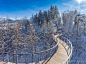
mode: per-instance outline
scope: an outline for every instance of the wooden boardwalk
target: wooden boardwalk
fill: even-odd
[[[65,44],[67,49],[68,47],[70,46],[66,45],[66,43],[59,39],[57,40],[61,43],[58,44],[58,50],[57,51],[48,62],[47,64],[65,64],[63,63],[67,60],[68,56],[66,51],[64,47],[63,48],[63,44],[65,47]],[[70,52],[70,49],[69,50]]]
[[[67,49],[68,49],[69,53],[70,51],[71,50],[67,48],[69,48],[68,44],[67,46],[66,43],[58,38],[57,37],[59,36],[55,36],[54,38],[56,42],[56,38],[59,40],[57,41],[61,43],[58,43],[58,50],[57,51],[51,58],[47,63],[48,64],[65,64],[63,63],[67,60],[68,56],[66,51],[65,48]],[[42,64],[43,61],[36,63],[27,63],[30,64]],[[14,63],[2,63],[4,62],[0,63],[1,64],[16,64]],[[17,63],[20,64],[26,64],[24,63]],[[64,48],[65,45],[67,47]],[[43,64],[45,64],[44,62]]]
[[[57,52],[52,56],[51,59],[47,62],[47,64],[64,64],[64,63],[67,59],[68,58],[67,51],[65,50],[65,48],[68,49],[68,54],[70,52],[70,49],[69,46],[63,41],[56,37],[58,37],[58,35],[54,36],[54,39],[57,42],[57,40],[58,40],[59,43],[58,43],[58,49]],[[42,64],[42,63],[39,62],[37,64]],[[43,64],[45,64],[44,62]],[[56,39],[58,39],[56,40]],[[65,48],[64,47],[65,46]],[[69,49],[68,48],[69,48]]]

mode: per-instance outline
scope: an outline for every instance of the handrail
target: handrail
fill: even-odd
[[[33,55],[37,54],[38,57],[37,58],[39,62],[42,61],[43,59],[40,58],[43,57],[42,54],[45,54],[45,56],[44,59],[47,59],[47,58],[52,57],[57,50],[58,43],[62,44],[57,40],[57,37],[58,37],[59,39],[61,39],[59,38],[60,37],[68,41],[69,47],[70,47],[70,53],[66,55],[68,55],[68,57],[66,60],[63,64],[68,64],[69,61],[72,55],[72,51],[73,51],[72,43],[67,38],[64,37],[63,36],[59,35],[57,37],[55,37],[56,38],[56,43],[55,46],[52,47],[52,48],[48,49],[47,50],[41,51],[40,52],[34,52],[34,53],[5,53],[5,52],[0,53],[0,54],[7,54],[8,55],[8,60],[10,55],[16,55],[16,58],[17,58],[15,62],[12,63],[15,63],[16,62],[16,63],[19,63],[17,59],[18,59],[18,57],[20,54],[21,56],[25,55],[25,57],[26,57],[27,55],[31,55],[32,56],[32,61],[30,63],[33,63],[34,62],[33,59],[34,58]],[[68,51],[65,46],[63,46],[68,53]],[[22,63],[28,63],[27,61]],[[67,42],[64,41],[66,44]],[[47,55],[50,55],[47,57]],[[25,61],[27,58],[25,58]],[[51,53],[53,51],[53,53]],[[9,61],[9,62],[11,62]],[[62,41],[63,41],[63,40]],[[48,54],[49,53],[49,54]],[[4,62],[4,61],[3,61]]]
[[[34,54],[42,53],[53,49],[54,48],[58,46],[58,43],[55,43],[57,44],[53,47],[47,50],[42,51],[33,53],[24,53],[26,54],[22,53],[14,53],[4,52],[5,55],[6,54],[12,54],[19,55],[19,54],[23,55]],[[1,53],[0,51],[0,54],[4,53],[3,52]]]
[[[60,39],[59,37],[60,37],[64,39],[67,40],[70,45],[69,47],[70,47],[70,53],[66,55],[68,55],[68,57],[66,60],[63,64],[68,64],[68,62],[69,62],[72,55],[73,47],[72,47],[72,43],[68,39],[60,35],[60,36],[57,37]],[[66,49],[66,47],[64,46],[63,47]],[[67,42],[65,42],[66,44]],[[68,52],[68,50],[66,50]],[[61,44],[60,42],[59,43]],[[62,40],[62,41],[64,41]],[[70,46],[71,46],[71,47]]]
[[[48,58],[51,58],[55,53],[57,51],[57,48],[58,48],[58,42],[55,42],[55,45],[52,47],[48,49],[43,51],[40,51],[40,52],[33,52],[33,53],[10,53],[10,52],[5,52],[2,50],[2,52],[0,52],[0,58],[2,58],[3,60],[0,59],[0,61],[2,61],[2,62],[12,62],[12,63],[20,63],[20,59],[17,58],[21,57],[21,56],[26,57],[24,58],[25,61],[21,63],[33,63],[33,62],[40,62],[40,61],[48,59]],[[27,58],[27,56],[30,56],[31,58],[30,58],[30,61],[27,60],[25,60],[28,59],[29,57]],[[5,61],[5,56],[7,56],[6,58],[9,60]],[[12,59],[10,59],[10,56],[12,56]],[[33,59],[36,58],[36,61]],[[34,57],[36,55],[37,57]],[[13,58],[16,58],[16,59]],[[4,55],[6,55],[4,56]],[[22,58],[21,59],[22,59]],[[13,59],[13,60],[12,59]],[[12,61],[11,61],[12,60]],[[14,61],[15,60],[15,61]],[[18,61],[19,60],[19,61]]]

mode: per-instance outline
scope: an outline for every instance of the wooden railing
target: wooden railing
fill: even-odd
[[[0,62],[9,62],[18,64],[19,63],[27,63],[25,64],[30,63],[35,63],[39,62],[43,60],[45,60],[52,57],[56,52],[58,48],[58,42],[55,42],[55,46],[54,46],[51,48],[47,49],[43,51],[30,53],[23,53],[25,52],[21,53],[17,53],[9,52],[4,52],[4,48],[2,46],[4,45],[1,45],[2,49],[0,49]]]
[[[57,42],[61,44],[62,44],[63,48],[64,47],[67,53],[68,57],[64,63],[65,64],[69,64],[70,60],[72,56],[73,46],[72,48],[72,43],[66,38],[62,36],[58,36],[58,38],[62,40],[62,41],[66,43],[66,45],[63,44],[59,41]]]
[[[57,52],[58,47],[58,43],[60,43],[65,49],[67,53],[68,57],[64,63],[64,64],[68,64],[70,61],[70,59],[72,55],[72,49],[73,51],[72,43],[66,38],[62,36],[57,36],[59,37],[56,37],[56,42],[54,47],[53,45],[53,47],[43,51],[31,53],[16,53],[4,52],[4,49],[0,50],[0,61],[2,62],[6,62],[17,63],[15,64],[20,63],[27,63],[25,64],[30,63],[36,63],[44,60],[49,59]],[[65,45],[60,42],[60,40],[59,42],[57,38],[59,38],[60,39],[65,43],[67,44]],[[64,53],[64,52],[63,51],[63,53]]]

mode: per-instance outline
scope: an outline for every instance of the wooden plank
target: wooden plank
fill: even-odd
[[[68,57],[67,53],[65,49],[62,45],[62,44],[67,46],[65,47],[68,48],[69,47],[65,42],[60,40],[60,39],[57,40],[61,43],[58,44],[58,50],[57,51],[49,61],[47,64],[63,64],[66,60]],[[67,50],[70,51],[70,50],[71,49]]]

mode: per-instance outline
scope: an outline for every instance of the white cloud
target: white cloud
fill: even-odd
[[[84,2],[86,2],[86,0],[76,0],[76,2],[80,4]]]
[[[86,0],[80,0],[82,1],[77,0],[73,0],[71,1],[67,2],[69,3],[63,3],[61,4],[69,6],[70,9],[68,10],[76,10],[80,12],[81,13],[82,13],[86,14]],[[77,1],[78,3],[75,2]],[[80,4],[79,5],[79,3],[80,3]]]
[[[14,18],[10,18],[10,19],[15,20]]]
[[[36,11],[29,9],[27,10],[31,12],[30,13],[34,14],[39,11]]]

